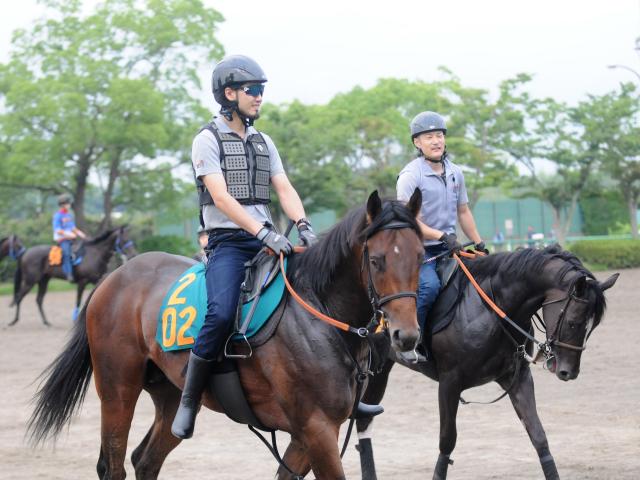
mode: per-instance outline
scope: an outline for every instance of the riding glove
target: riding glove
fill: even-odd
[[[311,226],[310,222],[307,219],[303,218],[295,222],[298,230],[298,236],[301,244],[307,247],[309,247],[316,243],[318,239],[316,235]]]
[[[448,250],[452,253],[458,253],[462,249],[462,245],[457,241],[457,236],[454,234],[443,233],[443,234],[438,240],[446,244]]]
[[[267,227],[263,227],[255,236],[261,241],[278,256],[281,252],[288,256],[292,251],[293,247],[289,240],[284,236]]]
[[[478,243],[477,242],[474,246],[474,249],[477,251],[482,252],[487,255],[491,254],[490,253],[488,249],[486,247],[484,242],[482,241]]]

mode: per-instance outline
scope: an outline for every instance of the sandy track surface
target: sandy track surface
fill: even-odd
[[[640,344],[640,269],[623,271],[617,285],[606,293],[609,306],[602,325],[594,333],[583,356],[581,374],[575,382],[563,383],[537,365],[533,367],[538,406],[561,477],[565,479],[640,479],[640,378],[636,361]],[[50,293],[45,300],[45,308],[54,327],[46,328],[40,323],[33,293],[23,301],[22,319],[15,327],[0,330],[0,478],[15,480],[53,479],[80,480],[95,478],[100,439],[100,403],[92,384],[80,413],[56,443],[33,450],[24,441],[25,426],[33,408],[29,402],[36,388],[36,378],[62,349],[69,332],[74,292]],[[374,443],[379,479],[429,479],[438,454],[438,427],[437,384],[405,368],[395,367],[384,403],[387,412],[374,423]],[[461,406],[458,417],[458,444],[452,456],[456,463],[449,469],[449,479],[543,479],[535,452],[507,398],[492,406]],[[246,427],[236,424],[217,413],[205,411],[199,417],[194,439],[184,442],[170,454],[159,478],[252,479],[272,478],[277,466],[266,449]],[[152,422],[154,405],[144,392],[138,403],[130,436],[127,457],[142,439]],[[344,460],[348,479],[360,479],[359,460],[352,441]],[[493,384],[465,392],[466,399],[489,400],[501,393],[499,387]],[[0,297],[0,325],[6,325],[13,316],[8,297]],[[279,434],[282,452],[287,444],[287,434]],[[134,478],[133,468],[127,459],[128,478]],[[608,276],[608,271],[596,274],[601,281]]]

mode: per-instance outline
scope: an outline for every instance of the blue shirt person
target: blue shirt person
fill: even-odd
[[[404,167],[398,176],[396,188],[398,200],[407,202],[416,187],[422,191],[422,208],[418,219],[424,239],[425,251],[425,260],[448,250],[455,250],[461,247],[456,238],[456,221],[466,236],[475,243],[475,249],[486,252],[485,246],[478,232],[472,212],[468,205],[468,199],[462,170],[448,158],[446,147],[446,123],[442,116],[434,112],[427,111],[419,114],[410,122],[411,139],[418,151],[419,156]],[[423,263],[420,271],[417,306],[419,324],[424,337],[427,313],[436,299],[441,287],[440,281],[436,272],[436,262]],[[424,356],[417,351],[411,361],[426,361]]]
[[[86,239],[86,234],[76,227],[74,217],[70,210],[71,206],[71,197],[66,194],[58,196],[58,204],[61,208],[54,213],[52,220],[53,236],[53,240],[58,243],[62,250],[62,269],[65,276],[68,281],[73,281],[72,252],[72,244],[74,239],[79,238]]]

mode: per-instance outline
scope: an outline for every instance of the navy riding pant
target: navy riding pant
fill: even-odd
[[[209,360],[216,359],[232,330],[240,294],[240,289],[245,273],[244,263],[253,258],[262,248],[262,242],[252,235],[243,230],[216,229],[210,232],[207,248],[208,254],[205,275],[208,300],[205,321],[199,333],[192,351],[200,357]]]
[[[59,245],[62,250],[62,270],[66,277],[72,275],[72,240],[64,240],[59,243]]]
[[[441,289],[441,283],[436,271],[436,267],[437,261],[432,261],[427,263],[423,263],[420,268],[417,304],[417,308],[418,322],[422,332],[426,332],[426,320],[428,312],[434,304]],[[448,249],[442,244],[439,244],[431,246],[425,247],[425,260],[445,252]]]

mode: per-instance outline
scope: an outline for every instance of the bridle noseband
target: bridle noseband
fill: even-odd
[[[383,230],[396,230],[408,228],[414,229],[409,222],[394,221],[379,227],[368,233],[365,239],[362,254],[362,261],[361,272],[366,266],[368,283],[367,288],[369,299],[373,309],[373,317],[370,326],[377,328],[380,323],[386,328],[386,323],[384,319],[384,313],[382,310],[382,306],[391,301],[399,298],[410,297],[417,301],[417,292],[402,291],[381,297],[375,287],[371,270],[368,244],[368,240],[377,233]]]

